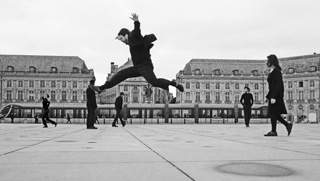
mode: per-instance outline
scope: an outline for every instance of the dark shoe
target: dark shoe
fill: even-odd
[[[44,126],[43,128],[48,128],[48,126]]]
[[[90,85],[90,88],[99,94],[102,92],[99,88],[100,87],[96,86]]]
[[[249,127],[249,125],[246,125],[246,127]]]
[[[91,127],[87,127],[87,129],[99,129],[97,127],[93,126]]]
[[[117,125],[113,124],[112,123],[112,127],[119,127]]]
[[[55,123],[55,128],[57,125],[57,123]]]
[[[292,127],[293,127],[293,123],[288,123],[287,127],[286,128],[288,132],[288,137],[291,133]]]
[[[172,82],[174,82],[177,84],[176,85],[175,87],[181,92],[184,92],[184,88],[181,84],[176,83],[176,81],[176,80],[173,79]]]
[[[125,127],[126,123],[125,121],[121,121],[122,126]]]
[[[275,132],[270,131],[270,132],[264,135],[265,136],[277,136],[277,133]]]
[[[180,84],[179,83],[176,87],[180,92],[184,92],[184,89],[182,85]]]

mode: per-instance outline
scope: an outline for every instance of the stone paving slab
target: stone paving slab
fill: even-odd
[[[288,137],[285,129],[282,125],[278,125],[278,137],[266,137],[262,136],[271,129],[269,124],[254,124],[247,128],[240,124],[233,125],[213,124],[190,124],[186,125],[170,124],[151,125],[137,124],[114,128],[109,125],[97,125],[97,130],[87,130],[84,125],[59,124],[56,128],[49,124],[49,129],[43,129],[41,124],[13,124],[1,123],[0,128],[0,181],[15,180],[94,180],[104,180],[163,181],[198,180],[202,181],[215,180],[319,180],[320,174],[320,124],[294,124],[292,135]]]

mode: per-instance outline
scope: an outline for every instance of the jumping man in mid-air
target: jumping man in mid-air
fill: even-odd
[[[154,73],[153,69],[153,65],[151,59],[150,50],[153,46],[152,42],[156,41],[156,37],[152,34],[143,36],[141,35],[140,24],[137,14],[133,13],[131,18],[134,22],[134,30],[130,32],[127,28],[122,28],[119,32],[116,38],[130,47],[130,51],[131,57],[133,64],[133,66],[122,70],[118,72],[108,81],[106,81],[104,85],[100,86],[91,86],[92,89],[99,93],[103,90],[110,88],[118,84],[128,78],[143,76],[153,87],[159,87],[165,90],[169,91],[169,85],[176,87],[179,91],[183,92],[184,90],[183,86],[175,81],[176,80],[171,81],[161,78],[157,78]]]

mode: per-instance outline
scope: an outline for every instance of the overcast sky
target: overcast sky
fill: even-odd
[[[138,13],[141,24],[142,34],[154,33],[158,39],[151,51],[156,76],[172,80],[178,72],[184,68],[185,64],[194,58],[219,59],[265,59],[268,54],[275,54],[279,57],[287,57],[312,54],[314,52],[320,53],[320,0],[184,0],[58,0],[0,0],[0,54],[37,55],[72,56],[78,56],[83,59],[88,67],[93,69],[97,78],[97,85],[103,84],[110,69],[110,61],[120,66],[130,57],[129,47],[114,39],[119,30],[124,27],[133,30],[133,23],[130,17],[133,12]]]

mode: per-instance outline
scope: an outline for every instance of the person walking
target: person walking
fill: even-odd
[[[12,111],[10,115],[11,121],[11,123],[14,123],[14,117],[15,119],[14,114]]]
[[[66,117],[67,121],[66,124],[70,123],[71,125],[71,118],[68,112]]]
[[[90,86],[95,84],[95,78],[94,78],[90,80],[90,84],[86,90],[87,100],[87,104],[86,104],[88,112],[87,119],[87,129],[98,129],[94,125],[96,119],[96,115],[95,112],[97,107],[95,91]]]
[[[245,122],[246,127],[250,127],[249,126],[251,115],[251,108],[253,104],[254,101],[253,96],[250,92],[250,88],[248,87],[244,87],[245,92],[241,97],[240,102],[243,106]]]
[[[57,124],[57,123],[50,119],[49,116],[49,111],[50,101],[47,99],[50,97],[47,93],[47,98],[43,97],[42,98],[43,112],[42,119],[44,127],[42,128],[48,128],[47,123],[47,121],[50,122],[50,123],[55,125],[56,128]]]
[[[121,112],[123,103],[123,99],[124,93],[122,92],[120,92],[120,96],[117,97],[115,103],[116,115],[112,124],[112,127],[119,127],[116,124],[116,123],[118,119],[119,118],[123,127],[126,125],[125,121],[122,120]]]
[[[277,124],[277,120],[281,122],[286,128],[288,133],[288,137],[291,133],[293,124],[289,123],[285,120],[283,118],[280,114],[287,114],[287,112],[283,98],[284,96],[284,88],[281,70],[278,59],[275,55],[272,54],[267,57],[267,65],[270,70],[270,72],[267,79],[269,90],[269,91],[266,96],[266,98],[268,102],[268,109],[271,120],[271,131],[264,135],[265,136],[276,136],[278,135],[276,130]]]
[[[139,19],[137,14],[133,13],[131,18],[134,22],[134,30],[130,32],[127,28],[122,28],[119,32],[116,38],[125,44],[129,46],[131,57],[132,63],[133,61],[133,66],[122,70],[116,73],[110,80],[106,81],[104,85],[100,86],[91,86],[96,92],[100,93],[104,90],[112,87],[129,78],[142,76],[154,87],[159,87],[169,92],[169,85],[176,87],[181,93],[185,90],[182,85],[177,83],[175,80],[171,81],[161,78],[157,78],[154,72],[154,68],[151,59],[150,50],[153,46],[152,42],[156,41],[157,37],[153,34],[142,36],[141,32]]]

